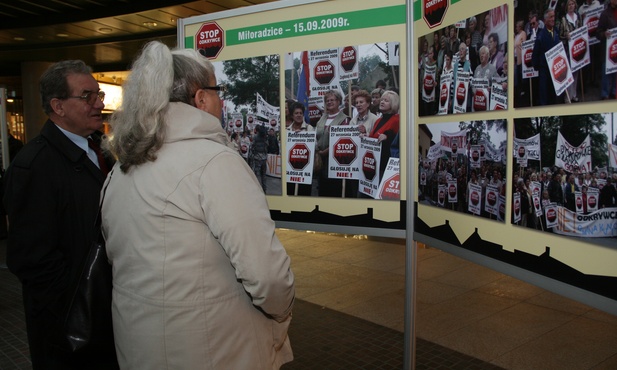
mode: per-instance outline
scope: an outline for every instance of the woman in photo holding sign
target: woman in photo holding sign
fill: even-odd
[[[319,183],[318,192],[319,196],[325,196],[340,197],[342,189],[342,180],[338,179],[331,179],[328,177],[329,163],[330,127],[340,125],[348,125],[350,121],[348,116],[341,110],[342,100],[342,95],[337,90],[328,90],[324,95],[324,102],[325,110],[320,119],[317,123],[315,128],[316,134],[316,150],[320,156],[323,164],[319,174]]]
[[[125,81],[122,106],[111,119],[112,134],[107,144],[118,160],[109,181],[102,209],[102,227],[107,245],[107,255],[113,266],[113,327],[119,364],[122,369],[275,369],[294,359],[287,334],[294,298],[294,276],[290,269],[290,259],[277,237],[264,194],[252,171],[232,147],[220,123],[222,110],[214,68],[210,62],[193,49],[169,50],[166,45],[156,41],[148,44],[133,65],[129,79]]]
[[[379,106],[382,115],[375,123],[369,135],[372,138],[377,138],[381,145],[381,156],[379,172],[380,172],[380,182],[389,159],[391,156],[390,148],[393,141],[399,131],[399,115],[398,113],[400,101],[399,95],[395,92],[391,91],[387,91],[383,93]]]

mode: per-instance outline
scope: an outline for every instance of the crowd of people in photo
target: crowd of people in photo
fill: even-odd
[[[515,14],[514,58],[516,67],[514,76],[515,98],[514,104],[519,107],[578,102],[582,99],[590,100],[590,87],[600,87],[599,97],[594,95],[591,99],[614,99],[617,82],[617,73],[606,74],[606,31],[617,26],[617,0],[606,0],[601,2],[597,0],[559,0],[553,9],[547,5],[546,9],[531,9],[525,19],[519,14]],[[602,8],[596,29],[593,21],[589,25],[589,37],[596,41],[589,40],[590,63],[578,70],[572,73],[573,82],[562,95],[556,96],[552,81],[551,75],[545,55],[550,49],[562,42],[568,58],[570,54],[571,33],[585,25],[591,20],[590,11]],[[539,76],[528,79],[524,78],[523,69],[525,62],[523,52],[523,42],[535,39],[531,63]]]
[[[251,168],[262,186],[264,193],[267,191],[267,183],[266,179],[267,171],[267,159],[269,154],[276,155],[280,155],[280,132],[272,128],[267,128],[264,122],[258,122],[254,127],[252,131],[246,126],[239,132],[227,130],[228,136],[234,147]]]
[[[500,217],[487,211],[485,205],[485,195],[489,185],[495,187],[498,195],[505,196],[506,192],[506,167],[504,163],[496,161],[483,160],[479,168],[471,168],[467,156],[462,154],[453,154],[449,154],[435,161],[423,160],[420,164],[420,191],[419,200],[427,201],[432,205],[454,210],[460,212],[472,214],[469,208],[469,184],[480,186],[482,190],[480,198],[480,216],[495,219]],[[446,191],[440,201],[439,187],[447,186],[452,181],[456,181],[456,201],[452,201],[452,196]]]
[[[528,167],[520,170],[513,174],[513,193],[519,193],[521,202],[521,217],[517,224],[530,228],[542,230],[551,231],[546,225],[545,217],[536,214],[533,202],[534,191],[539,198],[543,216],[546,206],[553,205],[563,207],[575,213],[588,214],[592,211],[587,206],[587,192],[598,192],[598,198],[597,209],[617,207],[617,172],[610,172],[605,168],[597,168],[590,172],[577,174],[568,172],[561,168],[556,167],[541,169]],[[575,196],[579,191],[582,195],[581,204],[577,208]]]
[[[453,113],[453,102],[456,97],[455,86],[458,75],[462,72],[468,72],[472,78],[487,78],[489,89],[493,82],[501,83],[503,89],[507,91],[507,76],[508,70],[507,59],[507,40],[500,40],[498,33],[491,32],[490,19],[490,10],[477,16],[473,16],[465,20],[465,28],[459,28],[455,24],[436,31],[431,36],[422,36],[419,41],[420,45],[418,58],[419,80],[418,88],[419,110],[420,116],[437,115],[440,97],[440,83],[443,77],[451,76],[447,114]],[[423,101],[422,94],[426,74],[433,66],[437,67],[434,77],[435,96],[432,101]],[[467,89],[467,102],[466,111],[471,112],[474,108],[472,102],[472,89]]]
[[[347,125],[357,126],[361,136],[369,137],[378,139],[382,146],[379,177],[381,178],[390,157],[398,158],[399,109],[400,99],[396,88],[388,88],[384,80],[379,80],[370,92],[355,85],[351,87],[351,93],[344,97],[340,91],[334,89],[326,91],[323,96],[324,110],[319,117],[314,117],[307,121],[306,108],[302,103],[292,99],[285,100],[285,131],[290,132],[315,131],[317,140],[315,149],[317,157],[313,175],[313,184],[299,184],[296,192],[294,183],[287,183],[287,194],[308,196],[312,195],[342,197],[342,179],[333,179],[328,176],[330,126]],[[228,131],[231,140],[237,150],[252,168],[266,192],[265,175],[267,154],[284,155],[280,149],[284,136],[280,130],[268,129],[267,137],[265,134],[266,126],[257,123],[252,133],[247,127],[241,132]],[[358,180],[346,180],[345,197],[362,197],[358,191]]]

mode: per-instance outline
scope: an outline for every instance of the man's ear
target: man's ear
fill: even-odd
[[[52,98],[50,102],[50,105],[55,114],[62,117],[65,115],[63,104],[63,100],[56,98]]]
[[[203,111],[206,111],[208,102],[206,91],[202,89],[198,89],[196,93],[194,99],[194,106]]]

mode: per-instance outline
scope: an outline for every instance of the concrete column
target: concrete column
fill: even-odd
[[[25,132],[26,142],[37,136],[48,117],[44,112],[42,108],[42,104],[39,89],[39,81],[40,77],[43,73],[52,63],[44,62],[22,62],[21,67],[22,90],[23,100],[24,130]]]

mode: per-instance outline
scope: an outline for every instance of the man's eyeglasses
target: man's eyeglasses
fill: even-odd
[[[227,90],[227,89],[226,85],[221,84],[221,85],[212,86],[202,87],[202,89],[207,90],[212,90],[217,91],[218,94],[220,98],[223,98],[224,95]]]
[[[80,99],[85,101],[90,105],[94,105],[96,102],[97,97],[99,99],[103,102],[105,97],[105,92],[100,90],[98,91],[87,91],[82,94],[84,95],[78,96],[68,96],[67,99],[69,98]]]

